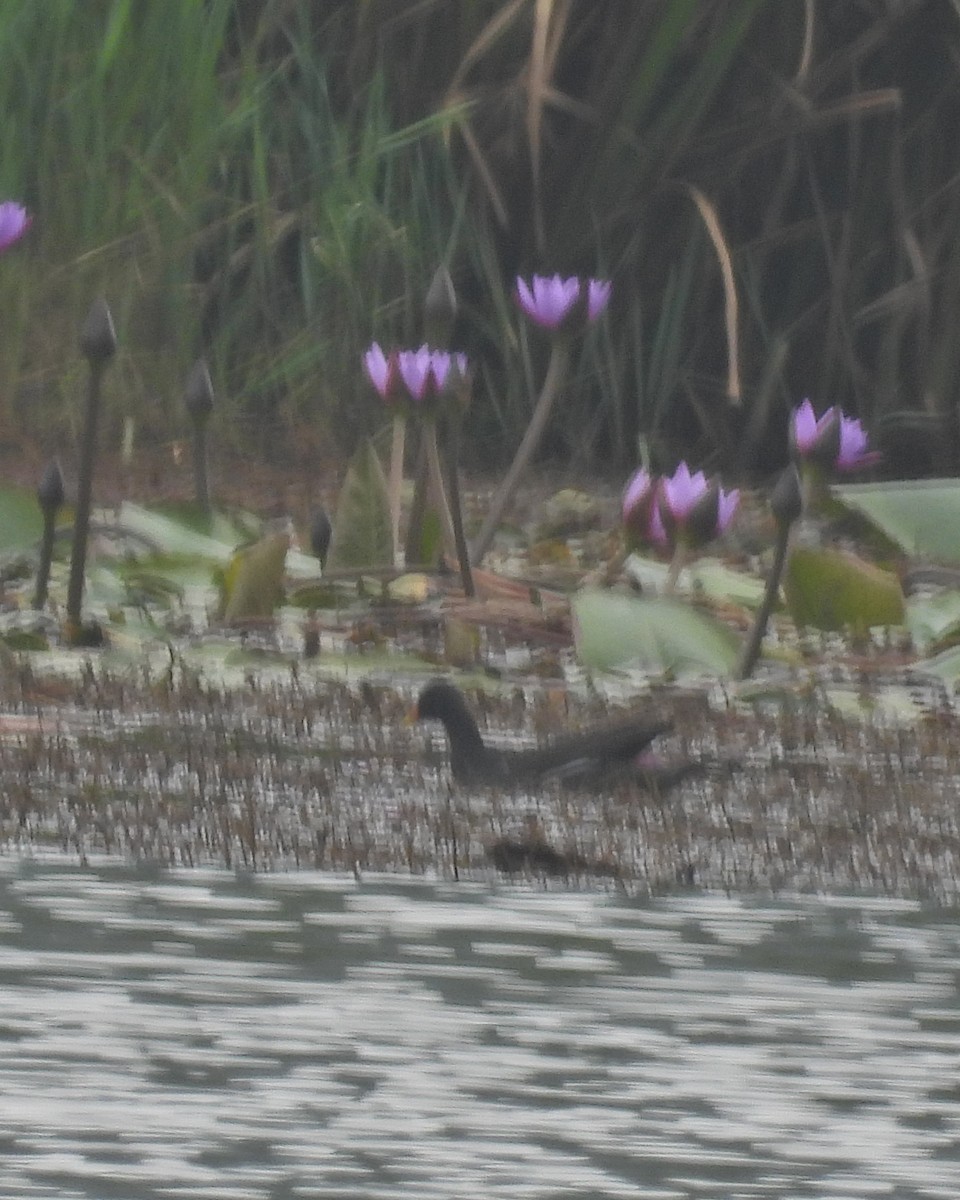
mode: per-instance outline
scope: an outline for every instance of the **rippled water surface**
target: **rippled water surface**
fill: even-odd
[[[739,901],[708,894],[639,902],[608,894],[298,874],[241,880],[221,871],[145,875],[110,865],[88,868],[0,859],[0,1196],[21,1198],[288,1197],[946,1197],[960,1197],[960,929],[954,915],[899,901]]]

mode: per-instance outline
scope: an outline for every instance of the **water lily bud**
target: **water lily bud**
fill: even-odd
[[[799,473],[792,463],[781,473],[770,497],[770,507],[774,517],[781,528],[791,525],[800,517],[802,510],[802,491]]]
[[[321,568],[325,567],[327,556],[332,535],[332,523],[326,511],[321,506],[314,513],[310,522],[309,535],[311,551],[320,562]]]
[[[116,353],[117,341],[112,316],[106,301],[102,297],[96,299],[91,306],[81,329],[80,338],[81,349],[85,357],[92,363],[105,364]]]
[[[37,489],[37,497],[41,510],[55,512],[63,505],[65,498],[65,486],[61,468],[58,459],[52,459],[45,468]]]
[[[452,278],[446,266],[441,265],[435,273],[426,295],[424,316],[426,340],[429,345],[440,348],[445,348],[450,344],[457,315],[458,303]]]
[[[197,424],[203,423],[212,412],[214,395],[211,377],[206,359],[202,357],[194,365],[187,378],[184,393],[184,406],[191,419]]]

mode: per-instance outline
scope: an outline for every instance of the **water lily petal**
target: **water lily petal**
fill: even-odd
[[[731,523],[740,503],[740,489],[732,489],[725,492],[721,487],[718,498],[717,527],[717,534],[724,533]]]
[[[397,356],[397,362],[399,373],[412,399],[422,401],[426,395],[433,377],[433,353],[425,344],[418,349],[401,351]]]
[[[598,318],[608,305],[612,289],[612,283],[606,280],[590,279],[587,286],[587,313],[588,321],[593,322]]]
[[[676,521],[681,523],[703,497],[708,487],[705,476],[702,470],[692,475],[686,462],[682,461],[677,468],[673,476],[664,478],[662,485],[664,498],[670,513]]]
[[[866,452],[868,441],[866,432],[858,419],[842,416],[841,422],[839,451],[836,466],[841,469],[847,469],[856,465]]]
[[[653,480],[646,468],[639,468],[628,482],[623,494],[622,505],[622,515],[625,520],[629,520],[630,516],[649,500],[653,491]]]
[[[391,358],[385,355],[379,343],[373,343],[363,356],[363,362],[368,378],[375,389],[383,399],[387,399],[391,388],[393,373]]]
[[[792,424],[793,443],[798,453],[802,456],[810,452],[816,445],[820,438],[824,436],[837,418],[837,409],[832,405],[817,419],[811,400],[806,399],[793,413]]]
[[[0,202],[0,251],[4,250],[24,235],[29,228],[33,218],[22,205],[15,201]]]
[[[548,277],[535,275],[532,279],[532,286],[528,286],[523,278],[517,277],[517,297],[521,307],[529,318],[544,328],[555,329],[561,325],[575,305],[580,293],[580,281],[576,277],[562,278],[558,275]]]

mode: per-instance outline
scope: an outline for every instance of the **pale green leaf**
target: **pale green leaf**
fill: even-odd
[[[368,438],[363,441],[351,460],[338,500],[327,564],[328,570],[393,564],[393,552],[388,489],[380,461]]]
[[[584,665],[599,670],[639,667],[677,675],[707,673],[724,675],[733,671],[737,661],[740,645],[734,632],[716,620],[677,600],[645,597],[615,591],[586,589],[573,596],[574,634],[578,656]]]
[[[896,576],[852,554],[826,547],[798,546],[790,552],[784,577],[784,593],[790,614],[798,627],[812,627],[824,630],[850,630],[861,633],[875,627],[905,624],[906,617],[903,593]]]

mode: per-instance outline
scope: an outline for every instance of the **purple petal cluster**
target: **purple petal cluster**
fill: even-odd
[[[0,203],[0,251],[4,250],[23,236],[29,228],[32,221],[32,217],[23,206],[13,200]]]
[[[465,354],[434,349],[424,345],[414,350],[398,350],[386,354],[378,343],[373,343],[363,356],[363,363],[370,382],[384,401],[389,402],[405,399],[420,403],[440,393],[457,378],[462,378],[467,374],[468,362]]]
[[[739,506],[740,495],[738,489],[724,490],[716,479],[708,479],[702,471],[692,474],[686,462],[681,462],[673,475],[656,480],[642,467],[629,481],[623,496],[622,507],[623,519],[627,529],[641,541],[672,548],[680,543],[697,549],[727,530]]]
[[[608,306],[612,287],[611,281],[595,279],[581,281],[578,277],[544,276],[534,275],[529,284],[521,276],[516,279],[516,298],[523,312],[536,324],[548,330],[567,328],[576,320],[585,319],[587,323],[593,323]]]
[[[798,459],[816,464],[829,470],[852,471],[879,461],[880,454],[868,450],[868,437],[860,421],[846,416],[837,406],[831,406],[818,418],[810,400],[806,399],[793,413],[791,421],[791,439],[794,452]]]

